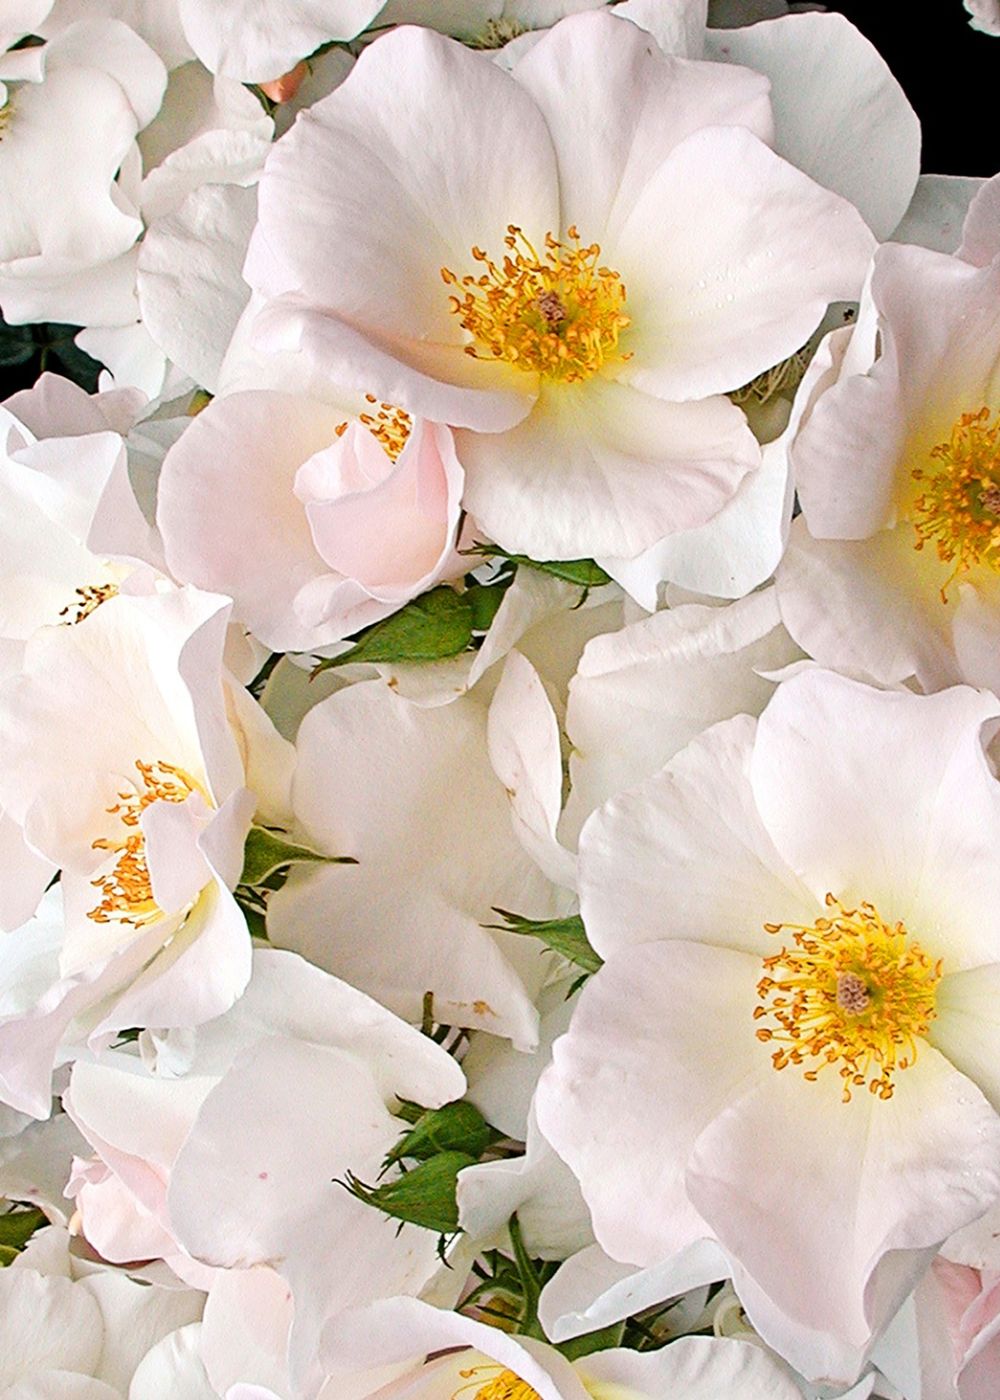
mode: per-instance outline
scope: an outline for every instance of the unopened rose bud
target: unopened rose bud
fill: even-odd
[[[279,104],[291,100],[296,94],[308,72],[307,63],[303,59],[288,72],[278,78],[260,84],[260,90],[272,101]]]

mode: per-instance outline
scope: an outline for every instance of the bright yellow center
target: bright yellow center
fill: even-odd
[[[359,420],[380,443],[387,454],[394,461],[398,460],[412,429],[412,419],[406,411],[398,407],[379,401],[373,394],[366,394],[365,399],[374,408],[358,415]],[[350,424],[346,421],[338,425],[335,430],[336,436],[341,438]]]
[[[469,1382],[453,1393],[452,1400],[460,1400],[467,1395],[469,1400],[541,1400],[537,1392],[513,1372],[495,1365],[482,1365],[460,1371],[460,1376]],[[471,1396],[467,1394],[474,1385],[478,1387]],[[482,1380],[485,1375],[490,1378]]]
[[[941,590],[942,601],[947,601],[947,590],[956,578],[980,563],[1000,572],[1000,419],[991,426],[989,408],[983,407],[976,412],[961,415],[952,428],[950,439],[932,449],[930,456],[936,467],[914,469],[911,474],[921,489],[911,508],[917,538],[915,548],[919,551],[932,542],[941,561],[952,565],[952,571]]]
[[[154,899],[146,857],[144,836],[139,824],[143,811],[155,801],[184,802],[194,791],[202,791],[199,784],[183,770],[162,760],[147,764],[138,759],[135,764],[141,778],[131,791],[118,792],[119,801],[105,810],[118,816],[124,829],[121,840],[113,841],[103,838],[94,841],[91,848],[117,853],[117,859],[111,872],[90,882],[102,893],[100,901],[86,916],[99,924],[114,920],[140,928],[162,913]]]
[[[519,228],[509,224],[502,263],[498,265],[481,249],[473,247],[471,257],[483,267],[481,274],[459,277],[447,267],[440,270],[445,284],[461,288],[461,293],[450,296],[451,311],[474,339],[464,350],[476,359],[499,360],[557,382],[572,383],[590,379],[608,362],[630,358],[619,349],[619,335],[631,322],[624,309],[626,292],[619,273],[599,264],[600,245],[581,246],[576,228],[569,227],[567,244],[546,233],[544,256],[540,256]]]
[[[79,587],[74,590],[74,601],[59,611],[59,616],[64,619],[64,625],[72,625],[81,622],[92,613],[104,602],[118,594],[119,590],[117,584],[109,582],[104,584]]]
[[[832,914],[809,925],[765,924],[767,933],[791,932],[792,944],[763,960],[764,974],[756,986],[760,1002],[753,1012],[754,1020],[767,1022],[756,1031],[759,1040],[778,1045],[771,1057],[775,1070],[804,1065],[804,1079],[814,1082],[822,1069],[835,1064],[843,1081],[843,1102],[850,1102],[853,1089],[866,1085],[871,1093],[884,1100],[892,1097],[894,1075],[908,1068],[917,1057],[917,1042],[925,1036],[934,1017],[936,988],[943,972],[940,960],[935,962],[913,941],[902,923],[886,924],[873,904],[865,902],[850,910],[829,893],[825,901]]]

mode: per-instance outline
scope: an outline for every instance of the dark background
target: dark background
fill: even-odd
[[[886,60],[922,121],[924,143],[922,169],[927,173],[991,176],[1000,169],[1000,126],[993,106],[1000,84],[1000,39],[971,29],[962,0],[936,0],[924,6],[892,0],[827,0],[827,8],[844,13],[870,40]]]

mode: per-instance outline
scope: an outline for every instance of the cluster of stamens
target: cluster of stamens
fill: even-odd
[[[527,27],[514,19],[488,19],[485,26],[477,37],[469,42],[469,47],[482,50],[492,50],[501,48],[514,39],[527,32]]]
[[[805,1080],[815,1081],[821,1070],[835,1065],[843,1082],[843,1102],[850,1102],[853,1090],[864,1086],[881,1100],[892,1098],[894,1075],[914,1063],[918,1046],[935,1016],[936,988],[942,974],[942,962],[932,960],[910,937],[903,923],[887,924],[872,903],[862,902],[855,908],[847,908],[830,893],[825,901],[832,914],[810,925],[764,924],[767,933],[791,932],[793,944],[764,959],[764,976],[758,981],[754,1020],[771,1022],[756,1029],[757,1039],[777,1046],[771,1058],[775,1070],[802,1066]]]
[[[117,816],[125,829],[121,840],[113,841],[103,838],[94,841],[91,848],[118,854],[112,872],[91,881],[92,885],[100,891],[101,900],[86,916],[97,923],[119,922],[141,928],[161,913],[154,899],[140,819],[146,808],[156,801],[181,803],[200,787],[184,770],[163,761],[148,763],[138,760],[135,765],[141,778],[131,791],[119,791],[117,802],[105,810]]]
[[[74,601],[59,611],[59,617],[65,619],[65,625],[78,624],[91,614],[104,602],[118,594],[118,586],[112,582],[99,585],[88,585],[74,589]]]
[[[626,291],[619,273],[599,263],[600,245],[581,246],[577,229],[570,226],[566,244],[546,233],[545,254],[541,257],[519,227],[510,224],[504,242],[508,251],[498,265],[479,247],[472,248],[472,258],[484,268],[480,274],[459,277],[447,267],[440,270],[445,284],[462,290],[449,298],[451,310],[473,339],[464,349],[473,358],[499,360],[559,382],[572,383],[589,379],[610,360],[630,358],[619,350],[619,336],[631,322],[624,310]]]
[[[0,143],[2,141],[10,124],[13,113],[13,99],[9,91],[5,102],[0,108]]]
[[[540,1400],[537,1391],[511,1371],[494,1364],[486,1364],[459,1371],[460,1376],[468,1382],[453,1393],[451,1400],[459,1400],[466,1395],[468,1400]],[[472,1395],[467,1394],[474,1386],[478,1387]],[[490,1377],[484,1381],[480,1380],[484,1375]]]
[[[398,459],[412,431],[412,420],[409,414],[401,408],[380,401],[373,394],[366,394],[365,398],[373,410],[360,413],[357,418],[381,444],[388,456],[394,461]],[[350,422],[344,421],[335,428],[336,437],[341,437],[347,430]]]
[[[983,406],[977,412],[962,414],[953,427],[949,440],[934,447],[929,455],[937,465],[935,469],[915,468],[910,475],[922,487],[912,506],[913,523],[917,537],[915,548],[919,551],[932,542],[939,559],[953,568],[940,593],[946,603],[948,589],[955,579],[980,563],[1000,572],[1000,420],[990,425],[991,410]]]

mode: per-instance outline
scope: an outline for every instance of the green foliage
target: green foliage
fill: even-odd
[[[546,573],[563,581],[588,589],[603,586],[611,581],[610,575],[591,559],[582,559],[558,561],[540,561],[521,554],[510,553],[491,543],[484,543],[476,546],[474,552],[485,557],[500,557],[515,566],[521,566]]]
[[[447,585],[439,585],[409,603],[391,616],[362,630],[356,635],[351,649],[336,656],[319,661],[313,672],[314,676],[324,671],[354,663],[395,663],[436,661],[458,655],[477,644],[477,635],[488,631],[513,575],[510,571],[487,584],[468,576],[462,593]]]
[[[532,920],[498,908],[494,910],[505,922],[501,925],[486,925],[488,927],[538,938],[550,948],[589,974],[596,972],[603,964],[603,960],[589,944],[581,917],[577,914],[550,920]]]
[[[48,1223],[46,1215],[40,1209],[33,1207],[15,1210],[0,1215],[0,1266],[8,1266],[24,1248],[35,1231]]]
[[[352,1195],[402,1223],[411,1223],[449,1236],[458,1230],[458,1211],[456,1199],[457,1174],[464,1168],[475,1164],[476,1158],[465,1152],[452,1150],[438,1153],[391,1181],[375,1186],[366,1185],[349,1172],[345,1184]]]
[[[73,325],[47,323],[9,325],[0,317],[0,368],[3,372],[5,394],[31,387],[43,371],[47,370],[67,376],[89,393],[96,391],[101,365],[73,343],[80,328]]]
[[[419,1117],[406,1119],[414,1125],[387,1154],[385,1166],[389,1166],[406,1158],[425,1160],[441,1152],[459,1151],[477,1160],[499,1136],[474,1106],[466,1101],[455,1101],[437,1109],[420,1109],[415,1105],[406,1105],[409,1110],[417,1109]]]
[[[337,863],[356,864],[354,857],[335,857],[322,854],[305,847],[286,841],[279,832],[252,825],[246,837],[243,869],[239,884],[251,886],[262,885],[271,876],[281,869],[293,864],[304,863]]]

